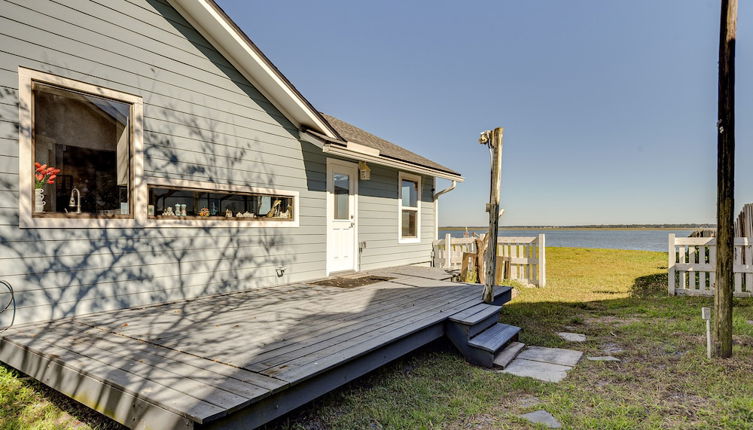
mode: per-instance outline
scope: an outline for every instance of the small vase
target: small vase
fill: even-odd
[[[44,198],[44,189],[39,188],[35,188],[35,193],[34,212],[39,213],[45,212],[44,211],[44,207],[45,203]]]

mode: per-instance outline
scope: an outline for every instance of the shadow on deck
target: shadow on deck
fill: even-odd
[[[270,421],[358,377],[445,335],[446,318],[480,303],[481,286],[446,282],[444,272],[425,268],[403,267],[372,272],[394,279],[351,289],[299,284],[201,298],[152,306],[99,313],[45,323],[21,325],[1,334],[0,360],[53,388],[131,428],[253,428]]]

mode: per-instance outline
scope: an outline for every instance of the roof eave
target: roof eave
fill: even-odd
[[[185,18],[248,80],[287,118],[297,127],[313,129],[331,138],[342,139],[339,135],[310,103],[274,65],[251,40],[213,0],[167,0],[171,5]]]
[[[465,181],[463,177],[456,173],[448,172],[433,168],[380,155],[374,155],[349,149],[338,143],[325,143],[323,147],[323,151],[330,154],[365,162],[371,162],[375,164],[391,167],[406,171],[461,182]]]

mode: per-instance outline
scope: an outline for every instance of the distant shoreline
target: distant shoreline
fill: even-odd
[[[562,230],[566,231],[581,230],[668,230],[693,230],[703,228],[711,228],[713,227],[695,226],[658,227],[646,226],[626,227],[606,226],[602,227],[590,226],[585,227],[571,226],[565,227],[499,227],[500,231],[509,230],[531,230]],[[472,227],[468,227],[439,227],[439,230],[448,231],[465,231],[466,228],[470,231],[475,230],[485,230],[489,227],[481,226]]]

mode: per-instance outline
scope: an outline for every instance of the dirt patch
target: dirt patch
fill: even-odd
[[[584,318],[583,322],[587,325],[592,325],[599,324],[612,326],[619,327],[642,321],[638,318],[632,317],[622,317],[612,316],[606,315],[608,316],[590,317]]]
[[[495,430],[500,428],[499,422],[497,418],[490,414],[481,414],[473,416],[467,417],[450,424],[447,428],[449,430]]]
[[[341,288],[354,288],[394,279],[394,277],[379,276],[371,275],[365,275],[367,276],[353,277],[335,277],[311,283],[314,285],[336,287]]]

